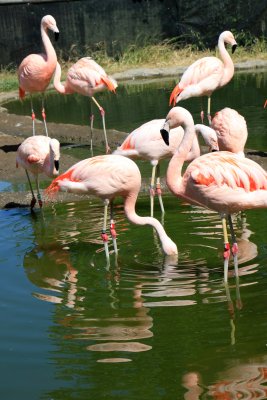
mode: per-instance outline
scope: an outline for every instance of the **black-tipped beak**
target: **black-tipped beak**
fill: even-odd
[[[234,44],[232,47],[232,53],[233,55],[237,47],[237,44]]]
[[[56,160],[55,159],[54,164],[56,171],[59,171],[59,162],[60,161]]]
[[[59,32],[55,32],[54,34],[55,38],[55,41],[57,41],[59,37]]]
[[[167,130],[163,128],[160,131],[163,141],[164,139],[165,144],[169,146],[169,134],[168,130]]]
[[[213,148],[212,147],[211,152],[217,152],[219,150],[214,148]]]

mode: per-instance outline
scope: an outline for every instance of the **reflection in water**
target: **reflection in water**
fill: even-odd
[[[261,363],[252,360],[250,364],[245,364],[234,367],[226,371],[221,373],[223,378],[218,379],[218,381],[207,387],[202,383],[200,374],[196,372],[189,372],[183,376],[183,385],[187,391],[184,396],[184,400],[215,399],[219,400],[222,399],[228,400],[233,399],[260,399],[265,400],[267,397],[267,362]]]

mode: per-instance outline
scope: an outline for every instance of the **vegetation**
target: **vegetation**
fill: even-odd
[[[187,66],[199,58],[217,54],[214,50],[205,49],[199,37],[194,37],[194,44],[190,45],[183,43],[184,39],[176,38],[162,41],[158,43],[154,40],[149,39],[145,45],[143,40],[141,45],[137,43],[129,46],[123,52],[112,57],[108,56],[108,53],[104,43],[99,43],[93,48],[84,48],[82,52],[76,45],[73,45],[68,54],[59,54],[59,60],[62,66],[62,79],[64,79],[67,69],[82,56],[89,55],[105,69],[110,74],[117,72],[121,72],[133,68],[140,68],[144,67],[148,68],[157,67],[180,66]],[[233,57],[234,63],[250,60],[259,59],[267,60],[267,42],[265,38],[258,38],[254,37],[250,34],[241,31],[240,33],[233,32],[238,44],[238,48]],[[10,66],[5,68],[0,69],[0,92],[5,92],[18,89],[16,70],[14,67]]]

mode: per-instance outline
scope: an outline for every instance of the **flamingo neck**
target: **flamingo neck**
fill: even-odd
[[[163,227],[160,222],[156,219],[152,217],[145,217],[137,215],[135,210],[135,206],[137,198],[137,194],[130,194],[125,198],[124,205],[124,210],[127,218],[131,222],[137,225],[151,225],[156,231],[160,239],[163,251],[168,255],[173,255],[178,253],[176,245],[173,243],[166,233]]]
[[[55,88],[58,92],[62,94],[66,94],[66,90],[65,86],[61,83],[61,67],[59,63],[57,62],[56,68],[55,71],[53,83]]]
[[[234,64],[230,55],[227,50],[225,46],[224,38],[220,35],[218,42],[218,47],[220,55],[224,65],[224,73],[220,83],[222,87],[223,86],[226,85],[231,79],[233,77],[234,71]]]
[[[41,23],[41,36],[45,52],[46,56],[46,61],[50,64],[55,64],[57,60],[57,58],[56,53],[48,35],[47,31]]]
[[[175,195],[179,195],[181,188],[183,178],[182,175],[182,168],[186,159],[190,153],[194,139],[196,136],[193,120],[191,116],[190,119],[181,124],[184,129],[184,135],[182,141],[170,161],[168,166],[166,178],[166,182],[168,187]],[[173,128],[174,126],[170,127]]]

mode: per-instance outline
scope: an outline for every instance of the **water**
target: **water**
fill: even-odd
[[[134,226],[125,219],[121,199],[116,199],[115,206],[119,252],[118,261],[111,253],[111,264],[107,266],[100,237],[103,207],[100,201],[86,199],[76,202],[50,204],[32,214],[26,209],[0,210],[1,262],[0,306],[2,318],[0,348],[1,357],[0,370],[1,375],[0,396],[5,400],[21,398],[35,399],[171,399],[266,398],[267,344],[266,330],[267,326],[266,292],[267,282],[267,247],[266,234],[267,216],[265,210],[251,210],[234,218],[240,252],[239,257],[240,280],[236,280],[231,270],[228,289],[223,285],[222,234],[220,221],[216,213],[183,203],[169,194],[164,194],[166,213],[163,222],[167,232],[177,244],[179,252],[178,259],[163,256],[158,239],[151,228]],[[240,75],[240,83],[235,80],[232,89],[239,107],[233,106],[233,94],[227,98],[214,95],[214,107],[219,109],[226,105],[251,113],[247,125],[253,124],[255,137],[251,138],[251,148],[266,151],[266,116],[262,108],[263,80],[256,75]],[[113,112],[121,113],[121,129],[131,130],[134,125],[154,117],[153,98],[160,106],[168,96],[161,82],[121,88],[121,94],[128,89],[129,103],[120,104],[106,114],[115,119]],[[149,196],[144,192],[137,201],[137,212],[141,215],[149,215]],[[148,164],[139,162],[147,183],[151,168]],[[9,183],[0,185],[1,190],[10,190]],[[156,218],[162,219],[156,200]],[[197,116],[199,104],[197,100],[194,106]]]

